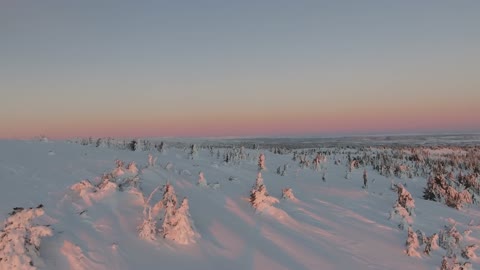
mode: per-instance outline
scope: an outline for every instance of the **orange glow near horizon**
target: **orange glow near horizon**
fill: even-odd
[[[0,138],[30,138],[37,135],[43,134],[52,138],[60,139],[74,137],[104,137],[108,136],[117,137],[162,137],[179,136],[183,137],[248,136],[305,135],[373,133],[435,132],[439,131],[450,132],[472,131],[472,128],[480,129],[480,124],[476,117],[480,113],[480,109],[472,105],[449,107],[441,104],[433,105],[410,106],[408,110],[403,109],[404,106],[383,106],[372,104],[365,104],[361,106],[340,107],[336,110],[332,108],[317,108],[310,106],[306,108],[270,108],[262,113],[257,107],[250,110],[221,110],[217,112],[204,110],[197,113],[186,111],[177,114],[163,115],[150,114],[143,112],[137,115],[120,116],[90,113],[83,115],[65,115],[61,118],[56,116],[48,121],[38,119],[32,120],[11,118],[6,120],[6,127],[0,134]]]

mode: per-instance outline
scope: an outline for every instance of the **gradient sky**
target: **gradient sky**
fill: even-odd
[[[407,1],[227,1],[40,1],[0,0],[0,138],[26,138],[42,134],[56,138],[83,136],[222,136],[359,134],[370,133],[480,132],[480,1]]]

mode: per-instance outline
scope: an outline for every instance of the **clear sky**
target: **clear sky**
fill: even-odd
[[[0,0],[0,138],[26,138],[42,134],[56,138],[83,136],[222,136],[359,134],[370,133],[480,132],[480,1],[407,0],[397,1],[285,1],[281,0],[269,1],[97,1],[40,1]]]

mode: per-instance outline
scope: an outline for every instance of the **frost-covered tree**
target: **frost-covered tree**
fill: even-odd
[[[430,255],[431,251],[436,250],[439,248],[438,243],[438,234],[436,233],[435,232],[432,236],[428,237],[427,238],[425,242],[425,247],[424,252],[426,255]]]
[[[367,188],[368,186],[367,187],[368,183],[368,177],[366,169],[364,169],[363,176],[363,181],[364,185],[363,183],[363,188]]]
[[[292,188],[286,188],[282,189],[282,199],[292,200],[296,200],[295,196],[294,196]]]
[[[321,164],[325,162],[326,162],[326,157],[322,155],[320,154],[322,153],[317,153],[317,154],[312,163],[313,163],[313,169],[317,171],[319,171],[321,168]]]
[[[150,202],[153,196],[160,188],[160,186],[159,186],[153,190],[147,199],[146,200],[143,196],[144,201],[143,214],[143,222],[137,228],[139,235],[140,238],[147,240],[155,240],[156,238],[157,231],[156,226],[156,217],[152,212],[152,207],[150,206]]]
[[[478,249],[478,245],[474,244],[466,246],[464,249],[463,249],[461,254],[463,258],[468,259],[472,259],[477,258],[476,254],[475,253],[476,249]]]
[[[456,227],[456,223],[447,226],[442,230],[440,230],[439,235],[439,246],[446,250],[447,252],[447,256],[452,256],[458,248],[463,237]]]
[[[133,140],[128,144],[127,148],[132,151],[137,151],[137,147],[138,149],[137,145],[137,143],[138,145],[137,140]]]
[[[446,204],[447,206],[455,208],[460,209],[465,206],[473,203],[473,192],[463,186],[458,184],[456,188],[453,183],[445,178],[443,174],[438,174],[434,177],[430,177],[427,182],[427,186],[424,190],[424,199],[442,202]]]
[[[134,161],[130,162],[127,166],[127,170],[131,173],[134,174],[138,174],[138,169],[135,162]]]
[[[14,208],[14,210],[7,219],[3,228],[0,232],[0,269],[5,270],[15,270],[19,269],[26,270],[33,270],[37,269],[37,266],[42,266],[43,262],[40,257],[40,250],[41,238],[53,235],[52,231],[48,226],[38,225],[33,223],[33,220],[40,216],[44,215],[43,205],[40,205],[36,208],[31,208],[27,209],[21,208]]]
[[[198,150],[196,144],[192,144],[190,147],[190,157],[191,159],[195,159],[198,155]]]
[[[409,227],[408,230],[408,234],[406,242],[406,252],[408,256],[415,257],[420,257],[420,255],[417,251],[417,250],[419,247],[418,237],[411,227]]]
[[[255,184],[254,189],[258,189],[261,185],[264,185],[264,181],[261,173],[260,171],[257,175]]]
[[[202,172],[199,173],[199,178],[197,184],[198,185],[202,187],[206,187],[208,186],[207,183],[206,178],[205,180],[204,173]]]
[[[162,226],[162,231],[164,238],[174,241],[180,244],[186,245],[197,242],[195,241],[199,236],[194,227],[194,225],[189,212],[189,208],[188,199],[184,198],[179,208],[175,211],[173,211],[173,205],[170,201],[167,206],[166,213],[164,220],[164,226]]]
[[[115,177],[121,176],[121,175],[125,174],[124,163],[122,160],[117,160],[119,159],[115,160],[116,168],[112,171],[112,175]]]
[[[396,185],[397,187],[397,191],[398,197],[397,201],[401,206],[407,210],[410,216],[414,215],[415,202],[412,196],[404,186],[400,183]]]
[[[162,152],[162,154],[166,152],[167,146],[163,141],[158,145],[157,144],[157,149],[161,154]]]
[[[275,203],[279,203],[278,199],[273,197],[268,194],[266,187],[263,182],[263,179],[260,172],[257,177],[255,185],[252,190],[250,196],[250,201],[252,205],[257,211],[261,211],[267,208]]]
[[[263,153],[262,152],[259,156],[258,163],[258,167],[259,171],[262,171],[266,169],[265,160],[265,154]]]
[[[399,216],[400,220],[399,228],[403,230],[406,225],[410,225],[414,222],[412,217],[414,213],[414,201],[410,193],[404,188],[402,184],[397,184],[394,186],[397,192],[398,196],[397,200],[393,206],[393,210],[390,214],[390,219]]]
[[[157,161],[157,157],[155,157],[151,154],[148,154],[148,163],[147,167],[155,167]]]
[[[173,186],[169,183],[167,183],[164,188],[163,199],[162,197],[161,203],[162,203],[164,207],[166,207],[168,202],[172,202],[173,207],[175,208],[177,204],[177,197]]]
[[[171,230],[173,227],[174,221],[174,217],[176,209],[172,201],[168,200],[169,201],[166,201],[165,211],[164,213],[162,227],[162,234],[165,239],[168,233],[169,234]]]

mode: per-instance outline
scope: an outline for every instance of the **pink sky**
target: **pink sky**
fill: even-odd
[[[480,113],[480,107],[466,102],[464,106],[429,103],[429,105],[411,105],[407,108],[382,106],[375,104],[365,104],[360,106],[347,108],[338,107],[338,109],[325,107],[318,109],[312,106],[305,108],[298,108],[289,107],[284,109],[274,108],[262,112],[254,108],[249,111],[214,112],[205,110],[197,113],[189,111],[178,113],[163,114],[147,113],[120,115],[91,112],[83,114],[60,113],[56,116],[42,116],[22,119],[13,117],[6,120],[5,128],[0,133],[0,137],[7,138],[28,138],[36,135],[43,134],[53,138],[64,138],[82,136],[147,137],[156,136],[229,136],[284,135],[301,135],[305,134],[324,135],[366,133],[395,133],[452,132],[473,131],[480,129],[480,123],[477,117]]]

